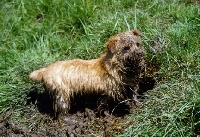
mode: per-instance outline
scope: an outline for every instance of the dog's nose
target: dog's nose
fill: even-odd
[[[136,53],[138,56],[145,56],[145,52],[144,51],[140,49],[141,50],[137,50]]]

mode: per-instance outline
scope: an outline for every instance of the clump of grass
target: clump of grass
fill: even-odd
[[[136,28],[141,30],[144,48],[147,52],[147,60],[151,63],[156,63],[160,64],[160,69],[155,75],[157,83],[154,89],[145,94],[146,98],[142,103],[143,107],[135,111],[129,116],[130,120],[134,120],[133,125],[127,128],[124,134],[117,136],[196,136],[200,134],[200,124],[199,120],[200,108],[200,83],[199,85],[200,77],[200,54],[199,50],[200,40],[199,32],[200,22],[200,10],[198,1],[194,2],[189,0],[179,1],[170,0],[168,1],[147,1],[149,0],[135,1],[130,0],[124,1],[110,1],[106,0],[102,1],[84,0],[80,1],[64,0],[49,1],[39,0],[32,1],[24,0],[19,0],[13,1],[3,0],[0,4],[0,32],[0,92],[0,114],[10,109],[13,111],[13,117],[20,117],[16,112],[23,113],[21,108],[25,107],[26,97],[32,86],[28,78],[28,74],[33,70],[43,67],[57,60],[78,58],[87,59],[96,58],[104,51],[103,47],[109,36],[130,29]],[[164,48],[158,53],[152,53],[153,46],[152,42],[158,35],[161,39],[160,47]]]

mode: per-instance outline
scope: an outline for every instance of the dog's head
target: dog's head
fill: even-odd
[[[130,31],[127,31],[110,37],[106,45],[107,53],[111,58],[115,58],[122,67],[131,69],[139,67],[144,65],[144,61],[143,57],[145,56],[145,53],[143,49],[142,48],[142,44],[139,38],[140,34],[141,35],[139,30],[134,30]]]

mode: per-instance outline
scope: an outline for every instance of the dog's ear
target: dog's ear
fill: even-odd
[[[139,30],[135,29],[136,30],[132,30],[133,34],[137,36],[141,36],[141,32]]]
[[[116,45],[117,41],[116,36],[111,36],[106,44],[106,50],[113,54],[116,50]]]

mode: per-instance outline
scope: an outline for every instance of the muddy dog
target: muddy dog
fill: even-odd
[[[140,39],[139,40],[140,32],[137,30],[132,30],[111,36],[106,44],[106,52],[103,54],[98,59],[86,60],[77,59],[64,61],[58,61],[45,68],[40,69],[32,72],[29,76],[31,80],[38,82],[43,82],[45,90],[49,94],[53,101],[53,107],[56,113],[57,112],[67,113],[70,108],[71,99],[77,94],[88,94],[92,93],[96,94],[105,95],[114,99],[114,100],[121,101],[128,99],[134,99],[136,96],[138,88],[139,76],[141,72],[144,67],[144,57],[145,53],[142,47]]]

